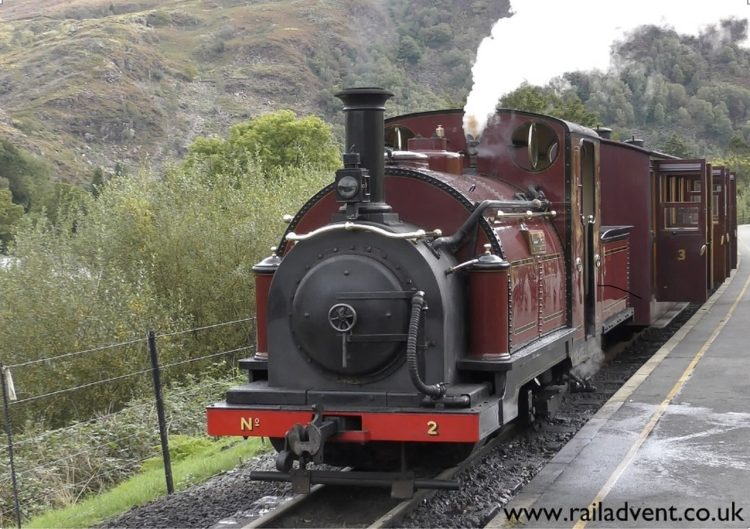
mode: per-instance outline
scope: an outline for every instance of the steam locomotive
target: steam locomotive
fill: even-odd
[[[618,142],[609,138],[607,129],[594,130],[548,116],[509,110],[497,110],[478,139],[464,133],[462,110],[424,112],[383,120],[385,103],[393,94],[379,88],[353,88],[340,92],[346,119],[346,153],[332,183],[314,195],[290,221],[275,254],[256,265],[257,353],[239,363],[249,374],[249,382],[227,391],[225,401],[207,407],[208,434],[218,436],[267,436],[277,449],[276,472],[256,472],[254,478],[291,481],[296,491],[307,492],[312,482],[391,486],[394,496],[409,496],[416,487],[452,487],[456,484],[417,479],[409,469],[423,456],[447,463],[464,456],[514,419],[529,421],[555,410],[564,378],[584,371],[601,356],[601,337],[621,324],[649,325],[679,302],[702,302],[737,264],[734,173],[701,160],[682,160],[645,148],[640,141]],[[354,466],[353,472],[308,469],[310,462]]]

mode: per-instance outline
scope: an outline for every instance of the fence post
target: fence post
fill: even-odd
[[[160,376],[160,368],[157,348],[155,331],[151,330],[148,333],[148,342],[152,368],[153,381],[159,426],[160,439],[167,490],[168,494],[172,494],[174,490],[171,462],[169,450],[167,429],[165,415]]]
[[[0,363],[0,378],[2,386],[3,405],[5,428],[8,440],[8,447],[9,461],[11,473],[17,529],[21,529],[21,514],[19,501],[17,480],[15,468],[11,419],[9,409],[9,400],[8,389],[6,379],[6,367]]]

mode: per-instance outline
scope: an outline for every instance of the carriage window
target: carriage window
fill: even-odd
[[[413,131],[402,125],[390,125],[385,127],[385,146],[400,151],[407,150],[408,140],[416,136]]]
[[[699,206],[674,204],[664,207],[664,225],[665,229],[697,230],[699,222]]]
[[[668,230],[680,230],[693,231],[697,230],[700,222],[700,216],[702,197],[702,184],[700,179],[693,175],[666,175],[660,179],[660,197],[664,207],[663,212],[664,216],[663,229]]]
[[[520,167],[528,171],[543,171],[553,164],[559,153],[559,142],[556,134],[552,128],[543,123],[530,122],[519,126],[512,134],[512,150],[515,163]]]
[[[712,218],[713,224],[718,224],[720,219],[720,213],[719,208],[720,200],[720,196],[719,194],[721,189],[720,186],[715,191],[712,198]]]

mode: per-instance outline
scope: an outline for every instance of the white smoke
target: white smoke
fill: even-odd
[[[745,0],[713,0],[709,2],[686,2],[682,0],[634,0],[613,2],[598,0],[573,0],[566,2],[555,0],[512,0],[513,16],[496,21],[489,36],[480,43],[472,70],[473,86],[465,107],[464,130],[476,138],[483,132],[488,115],[493,114],[499,99],[525,82],[532,84],[543,85],[552,78],[569,71],[598,69],[605,70],[609,67],[611,45],[639,25],[650,24],[672,28],[681,33],[696,34],[706,25],[716,24],[722,19],[732,17],[743,19],[750,17],[750,7]]]

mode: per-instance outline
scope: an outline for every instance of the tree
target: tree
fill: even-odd
[[[736,181],[738,193],[737,202],[737,216],[746,223],[750,221],[750,154],[743,154],[736,152],[730,152],[724,156],[713,160],[714,165],[722,165],[727,167],[736,174]]]
[[[24,212],[23,207],[13,203],[10,189],[0,189],[0,252],[6,251],[8,244],[12,239],[15,226],[22,217]]]
[[[76,213],[80,209],[85,207],[86,201],[89,197],[86,191],[83,187],[63,182],[56,182],[53,187],[53,191],[47,206],[46,215],[52,224],[56,226],[60,224],[65,218]],[[101,193],[101,188],[97,188],[97,193]],[[74,224],[71,229],[75,228]]]
[[[684,86],[679,84],[671,83],[667,87],[667,108],[674,110],[686,106],[689,100],[687,92]]]
[[[408,35],[406,35],[401,37],[397,54],[398,58],[412,64],[418,63],[422,55],[421,47],[414,38]]]
[[[552,107],[552,99],[547,91],[542,87],[523,83],[520,87],[506,95],[501,100],[502,107],[544,114]]]
[[[745,41],[748,36],[748,20],[745,18],[739,19],[731,18],[720,21],[721,28],[729,33],[730,41],[733,44],[739,44]]]
[[[695,156],[694,150],[685,139],[676,133],[672,133],[667,140],[663,144],[661,148],[665,153],[682,158],[691,158]]]
[[[98,197],[102,189],[106,182],[106,178],[103,169],[100,167],[96,167],[92,173],[90,179],[90,181],[87,187],[89,191],[95,198]]]
[[[424,28],[421,32],[422,38],[425,44],[430,47],[437,47],[449,41],[453,38],[453,32],[450,25],[446,23],[441,23],[433,26]]]
[[[592,127],[599,124],[599,119],[597,114],[593,111],[589,110],[579,98],[572,92],[568,92],[561,98],[557,102],[550,111],[550,115],[586,126]]]
[[[715,117],[714,114],[713,107],[710,102],[704,100],[697,97],[693,96],[688,104],[688,110],[691,116],[698,126],[705,129],[710,127]]]
[[[248,167],[254,164],[261,167],[266,176],[279,169],[291,167],[306,167],[325,170],[332,170],[340,166],[340,152],[329,125],[316,116],[310,116],[299,118],[290,110],[280,110],[231,127],[227,140],[215,138],[198,138],[190,148],[187,163],[189,167],[198,162],[209,165],[209,171],[213,173],[220,171],[231,173],[246,171]]]
[[[49,166],[35,157],[4,139],[0,139],[0,177],[7,179],[9,188],[12,194],[13,202],[23,206],[25,211],[39,211],[46,205],[52,191],[52,184]]]
[[[563,79],[575,90],[577,95],[582,101],[586,101],[590,98],[592,89],[591,84],[591,77],[587,73],[581,72],[570,72],[563,75]]]
[[[660,101],[654,106],[653,117],[654,122],[658,124],[663,124],[665,120],[666,116],[664,106]]]
[[[670,77],[671,81],[678,84],[683,83],[685,77],[683,72],[679,64],[675,64],[672,70]]]
[[[561,96],[552,86],[542,87],[524,83],[517,89],[502,98],[501,103],[503,107],[550,115],[587,126],[595,126],[599,121],[596,113],[586,108],[574,90],[566,90]]]

